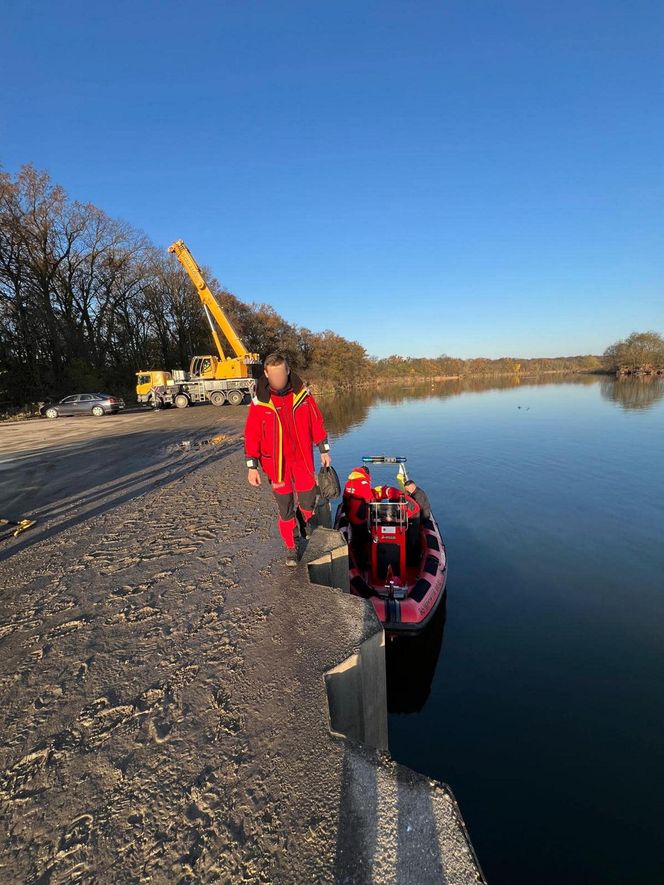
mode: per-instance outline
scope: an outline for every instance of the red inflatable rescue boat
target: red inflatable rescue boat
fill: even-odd
[[[349,478],[342,502],[337,509],[335,527],[345,536],[349,552],[350,590],[356,595],[370,599],[377,615],[387,632],[415,633],[420,631],[432,618],[444,594],[447,574],[447,560],[444,542],[433,514],[425,515],[411,496],[395,486],[381,486],[371,489],[369,471],[365,468],[356,468]],[[404,466],[407,459],[400,457],[372,456],[363,458],[364,464],[399,464],[398,478],[402,486],[409,482]]]

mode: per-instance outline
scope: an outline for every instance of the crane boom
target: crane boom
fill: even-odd
[[[207,285],[193,256],[183,241],[179,239],[169,247],[168,251],[175,254],[194,284],[202,302],[220,358],[226,360],[218,334],[211,319],[213,317],[227,339],[237,358],[255,358],[255,354],[249,354],[215,297]]]

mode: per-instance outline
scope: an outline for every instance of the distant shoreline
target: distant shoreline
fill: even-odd
[[[384,377],[374,378],[340,387],[333,383],[322,383],[316,380],[309,382],[312,390],[319,393],[330,393],[339,389],[350,391],[358,389],[366,390],[388,385],[393,386],[411,387],[420,384],[434,383],[448,381],[476,380],[483,379],[512,378],[516,380],[537,378],[544,376],[584,376],[615,377],[615,372],[610,370],[592,369],[547,369],[549,370],[509,372],[474,372],[451,375],[434,375],[428,376],[422,375],[401,378]]]
[[[313,392],[320,395],[331,395],[338,391],[351,392],[355,390],[379,390],[385,387],[413,387],[450,381],[488,381],[511,378],[518,382],[547,377],[595,376],[616,378],[616,372],[611,369],[548,369],[513,372],[473,372],[445,375],[421,375],[406,377],[379,377],[342,385],[334,382],[324,382],[305,378],[306,382]],[[27,404],[23,407],[0,411],[0,424],[25,420],[36,416],[36,404]],[[618,376],[618,380],[622,377],[643,378],[656,377],[638,374]]]

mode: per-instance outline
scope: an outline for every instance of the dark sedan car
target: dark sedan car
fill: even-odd
[[[90,393],[67,396],[57,403],[49,403],[41,406],[40,413],[48,418],[56,418],[62,416],[71,416],[90,415],[101,416],[107,414],[115,414],[126,405],[123,400],[104,393]]]

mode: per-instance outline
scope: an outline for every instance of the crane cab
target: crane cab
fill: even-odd
[[[217,356],[211,354],[193,357],[190,364],[189,372],[190,378],[220,380],[238,378],[257,378],[262,364],[256,360],[247,358],[226,358],[222,360]]]

